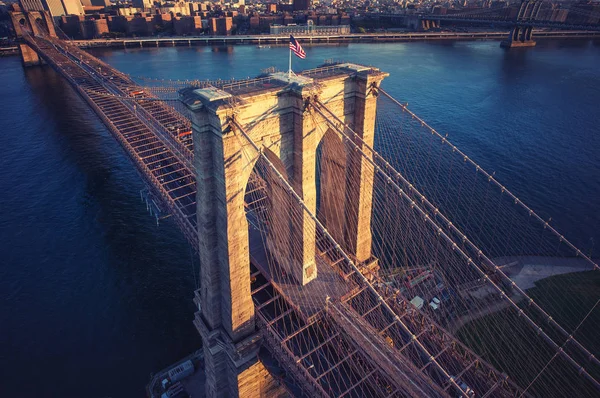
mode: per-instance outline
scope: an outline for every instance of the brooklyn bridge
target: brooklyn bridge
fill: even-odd
[[[421,397],[598,396],[600,388],[600,364],[590,347],[595,337],[577,333],[595,308],[567,295],[542,302],[529,295],[531,269],[545,265],[559,271],[573,267],[598,273],[600,267],[486,170],[384,89],[387,73],[375,67],[349,63],[331,63],[293,75],[272,70],[252,79],[208,81],[164,81],[130,77],[65,40],[46,13],[12,14],[25,64],[47,63],[66,79],[97,114],[127,154],[147,186],[144,196],[150,211],[158,218],[172,217],[200,258],[200,286],[193,299],[198,308],[193,322],[202,338],[204,391],[188,391],[196,396],[370,396]],[[486,316],[486,327],[469,327],[469,322]]]

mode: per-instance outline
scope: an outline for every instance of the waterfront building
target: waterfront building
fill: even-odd
[[[210,18],[209,23],[210,31],[211,35],[216,35],[227,36],[231,34],[233,26],[233,17],[220,17],[218,18]]]
[[[176,35],[183,35],[196,34],[200,32],[202,28],[202,21],[200,16],[177,16],[173,18],[173,27]]]
[[[84,39],[93,39],[101,36],[104,34],[109,32],[107,21],[106,19],[88,19],[80,21],[81,37]]]
[[[289,25],[279,25],[275,24],[270,26],[270,34],[277,35],[285,35],[289,34],[304,35],[325,35],[348,34],[350,33],[350,25],[319,25],[321,26],[314,25],[313,21],[309,20],[306,25],[297,25],[293,24]]]

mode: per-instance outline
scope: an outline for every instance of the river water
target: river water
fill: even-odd
[[[191,299],[197,282],[198,262],[172,222],[164,221],[158,227],[139,198],[143,185],[126,156],[96,116],[61,77],[48,67],[22,68],[17,57],[0,58],[0,150],[0,356],[0,397],[141,397],[151,374],[199,347],[200,340],[192,324],[194,308]],[[370,64],[390,73],[383,87],[449,138],[543,216],[552,216],[554,225],[586,252],[600,253],[600,133],[598,110],[600,106],[600,45],[587,41],[545,41],[530,49],[501,50],[496,42],[406,43],[308,47],[306,60],[294,59],[295,70],[317,66],[327,59]],[[254,76],[270,65],[287,70],[288,49],[241,46],[112,50],[94,50],[94,54],[130,75],[172,79],[211,79]]]

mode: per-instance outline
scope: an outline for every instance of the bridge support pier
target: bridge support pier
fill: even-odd
[[[532,39],[533,33],[533,27],[527,22],[535,21],[537,18],[542,5],[542,2],[538,0],[522,0],[519,11],[516,17],[515,23],[510,32],[508,40],[502,41],[500,46],[504,48],[525,47],[532,47],[536,45],[536,42]]]
[[[29,45],[22,43],[19,46],[21,58],[23,66],[27,67],[31,66],[42,65],[46,63],[39,56],[36,51],[32,49]]]
[[[512,28],[508,39],[501,42],[500,46],[504,48],[527,47],[532,47],[536,45],[536,42],[532,38],[532,27],[516,26]]]
[[[194,323],[202,338],[205,355],[206,397],[256,397],[279,394],[274,392],[278,384],[257,357],[261,339],[255,328],[255,312],[250,289],[250,262],[248,226],[244,206],[244,190],[251,171],[248,167],[248,160],[241,151],[239,137],[229,128],[229,118],[232,114],[232,108],[224,101],[211,102],[210,92],[203,95],[194,94],[194,99],[207,101],[205,106],[188,105],[192,115],[192,128],[194,136],[196,178],[197,182],[197,214],[201,280],[200,299],[201,307],[195,318]]]
[[[205,376],[205,396],[210,397],[277,397],[284,396],[285,392],[281,387],[279,382],[273,378],[258,357],[258,352],[260,348],[261,338],[258,333],[254,333],[237,343],[233,342],[228,336],[218,329],[210,331],[198,312],[194,323],[202,338],[203,343]]]
[[[19,47],[22,63],[26,67],[45,64],[44,60],[40,58],[36,51],[30,47],[27,43],[23,42],[23,37],[28,34],[27,31],[29,31],[36,35],[40,35],[45,34],[51,37],[57,37],[53,20],[47,11],[33,11],[29,12],[10,12],[11,21],[17,38],[21,41]]]
[[[349,252],[355,256],[358,263],[362,264],[371,260],[372,237],[371,226],[373,199],[374,169],[365,158],[363,154],[351,149],[348,144],[347,157],[347,175],[346,179],[349,183],[347,188],[345,241]],[[358,144],[368,156],[373,156],[365,146],[374,147],[375,124],[377,100],[375,87],[380,85],[383,75],[365,75],[356,77],[356,90],[354,94],[354,111],[352,124],[354,132],[363,140]]]

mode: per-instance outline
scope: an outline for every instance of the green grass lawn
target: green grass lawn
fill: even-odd
[[[522,388],[526,388],[535,378],[556,352],[521,319],[515,310],[507,309],[498,313],[487,316],[469,323],[458,331],[457,337],[500,370],[506,373]],[[528,290],[530,296],[570,333],[574,330],[600,297],[600,271],[589,271],[555,276],[539,281],[535,287]],[[564,359],[558,355],[527,390],[528,394],[538,397],[562,396],[567,397],[600,397],[600,393]],[[580,342],[596,356],[600,358],[600,303],[574,335]],[[598,380],[600,380],[600,369],[572,350],[569,345],[564,348]],[[549,330],[542,318],[535,318],[536,323]],[[560,340],[558,334],[550,334],[561,346],[565,339]]]

